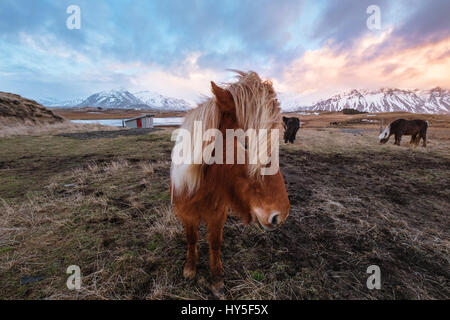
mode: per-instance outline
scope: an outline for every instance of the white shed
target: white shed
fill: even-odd
[[[150,115],[148,114],[139,117],[123,120],[123,126],[129,128],[152,128],[154,127],[153,120],[154,115]]]

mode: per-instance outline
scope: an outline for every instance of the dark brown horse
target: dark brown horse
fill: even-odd
[[[400,145],[402,135],[412,135],[411,139],[410,144],[418,145],[421,139],[423,139],[423,147],[427,147],[426,146],[427,137],[426,136],[429,125],[428,121],[420,120],[413,120],[397,119],[389,124],[379,136],[380,143],[384,144],[388,141],[391,135],[395,136],[395,144]]]
[[[278,167],[273,175],[261,175],[262,170],[268,165],[242,164],[220,164],[227,156],[228,149],[212,164],[204,160],[193,164],[174,164],[175,145],[172,155],[171,180],[171,192],[175,212],[184,225],[187,239],[187,257],[183,273],[185,278],[192,279],[196,275],[198,228],[200,223],[206,223],[208,230],[210,268],[212,279],[212,293],[219,297],[223,288],[223,274],[220,256],[223,229],[229,210],[238,216],[246,223],[257,220],[264,229],[272,230],[279,226],[288,216],[290,206],[283,178]],[[276,98],[276,94],[270,82],[261,80],[255,72],[238,72],[238,81],[226,85],[223,89],[211,81],[213,97],[209,99],[187,114],[183,124],[180,128],[192,133],[192,144],[185,147],[193,150],[196,143],[204,143],[195,139],[195,126],[200,123],[203,130],[217,129],[223,140],[222,146],[230,143],[235,152],[239,147],[247,154],[252,147],[246,144],[240,144],[234,137],[230,140],[226,133],[228,129],[243,130],[253,129],[257,131],[277,129],[281,127],[280,108]],[[219,152],[216,144],[207,157],[217,157]],[[273,151],[271,146],[264,145],[266,149]],[[216,135],[215,143],[222,141]]]

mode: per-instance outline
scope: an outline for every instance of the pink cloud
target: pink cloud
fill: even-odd
[[[292,62],[285,70],[281,77],[280,83],[284,90],[306,95],[313,100],[341,91],[357,88],[364,88],[373,89],[383,87],[414,88],[427,89],[437,86],[450,87],[450,38],[448,37],[435,42],[423,43],[419,45],[406,47],[400,38],[393,38],[391,30],[378,35],[366,35],[359,39],[348,49],[341,51],[331,42],[321,48],[305,52],[302,57]]]

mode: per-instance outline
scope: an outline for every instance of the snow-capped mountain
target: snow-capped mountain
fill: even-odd
[[[62,101],[57,99],[49,98],[37,99],[39,103],[47,107],[101,107],[105,109],[110,108],[145,109],[171,111],[188,111],[194,107],[183,99],[168,97],[152,91],[140,91],[131,93],[124,89],[120,90],[114,90],[98,92],[88,97]],[[283,112],[293,112],[307,109],[299,95],[281,92],[277,94]]]
[[[167,97],[151,91],[141,91],[134,94],[131,93],[127,90],[122,89],[118,90],[103,91],[93,94],[87,98],[74,99],[65,101],[49,98],[37,99],[38,102],[47,107],[101,107],[105,109],[111,108],[118,109],[139,109],[173,111],[186,111],[192,108],[189,103],[182,99]]]
[[[445,90],[439,87],[435,88],[430,90],[415,90],[416,95],[418,95],[425,103],[424,107],[430,111],[430,113],[449,113],[450,107],[450,90]]]
[[[169,110],[180,111],[186,111],[192,108],[189,103],[182,99],[173,98],[164,96],[155,92],[149,91],[140,91],[134,93],[134,96],[147,105],[153,109]]]
[[[345,108],[349,108],[367,112],[389,112],[402,111],[414,113],[450,113],[450,95],[448,90],[443,90],[439,88],[424,91],[414,90],[405,90],[393,88],[385,88],[378,90],[353,90],[349,92],[335,95],[328,99],[319,101],[309,108],[313,110],[340,111]]]
[[[81,107],[91,107],[114,108],[143,108],[143,102],[136,97],[127,90],[111,90],[109,91],[103,91],[93,94],[76,106]]]

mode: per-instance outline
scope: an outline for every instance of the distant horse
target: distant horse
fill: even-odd
[[[391,135],[395,135],[395,144],[400,145],[402,135],[412,135],[411,139],[410,144],[415,144],[416,147],[419,143],[421,138],[423,139],[423,147],[427,147],[426,146],[427,137],[426,136],[429,125],[428,121],[420,120],[413,120],[397,119],[389,124],[379,136],[380,143],[384,144],[388,141]]]
[[[262,175],[260,171],[268,165],[257,164],[219,164],[216,158],[215,163],[207,164],[203,159],[201,164],[174,164],[174,152],[172,152],[171,181],[171,193],[175,212],[184,225],[187,239],[187,257],[183,274],[186,279],[193,279],[196,273],[198,230],[199,223],[206,223],[208,230],[210,269],[212,281],[211,291],[214,295],[220,296],[223,289],[223,273],[220,252],[224,225],[229,209],[246,223],[257,220],[264,229],[272,230],[279,226],[288,216],[290,206],[283,178],[278,166],[274,175]],[[280,107],[271,83],[267,81],[262,81],[255,72],[244,73],[237,70],[238,76],[237,81],[226,85],[222,88],[211,82],[213,96],[188,113],[181,127],[193,133],[196,123],[202,121],[203,130],[217,129],[223,134],[223,145],[227,145],[227,140],[235,150],[239,147],[248,155],[248,146],[243,146],[234,138],[227,139],[226,129],[261,130],[279,129],[281,125]],[[216,146],[210,155],[215,155]],[[264,145],[267,150],[271,146]],[[222,158],[226,158],[226,150]],[[193,141],[191,148],[197,142]]]
[[[299,130],[300,126],[300,122],[298,118],[294,117],[290,118],[286,117],[283,116],[283,125],[285,129],[284,136],[284,141],[286,144],[289,140],[290,143],[294,143],[297,132]]]

